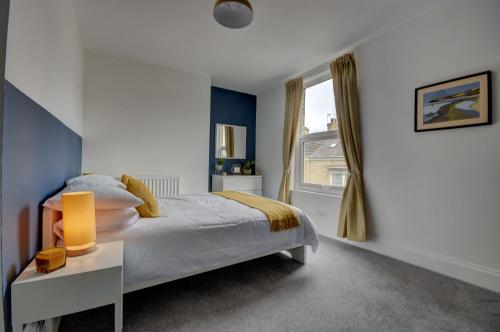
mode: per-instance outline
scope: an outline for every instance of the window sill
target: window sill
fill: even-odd
[[[328,193],[315,191],[302,189],[291,189],[292,193],[294,192],[306,194],[310,194],[323,196],[339,198],[342,198],[342,194],[336,193]]]

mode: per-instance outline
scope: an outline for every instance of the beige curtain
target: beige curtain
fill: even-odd
[[[355,61],[352,54],[347,54],[334,61],[330,66],[333,79],[336,111],[339,125],[339,131],[341,142],[349,172],[349,174],[342,198],[337,235],[351,240],[362,241],[366,241],[366,226],[365,219],[362,157],[361,143],[359,125],[357,81]]]
[[[227,158],[231,158],[234,157],[234,128],[231,126],[224,126],[225,128],[225,134],[226,148]]]
[[[279,200],[286,203],[290,203],[291,170],[295,142],[299,126],[300,114],[303,90],[303,81],[302,77],[297,79],[291,80],[286,83],[285,117],[283,135],[283,148],[282,152],[283,156],[283,172],[282,179],[278,195]]]

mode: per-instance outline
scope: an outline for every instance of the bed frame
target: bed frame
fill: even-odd
[[[176,280],[195,275],[217,269],[232,265],[285,251],[291,255],[291,258],[305,265],[307,258],[307,251],[305,246],[293,246],[278,249],[273,251],[258,255],[251,256],[217,265],[208,268],[200,269],[190,272],[191,273],[180,274],[166,278],[161,278],[123,285],[123,293],[126,293],[154,286]],[[62,212],[45,207],[43,211],[43,236],[42,240],[44,249],[56,246],[57,238],[53,231],[53,224],[62,219]]]

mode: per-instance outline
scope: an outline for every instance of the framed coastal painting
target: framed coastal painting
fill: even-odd
[[[487,125],[492,123],[491,96],[492,92],[491,85],[491,71],[480,73],[434,84],[421,87],[415,90],[415,132],[424,131],[437,130],[472,126]]]

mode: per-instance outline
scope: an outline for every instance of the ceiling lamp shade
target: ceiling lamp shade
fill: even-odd
[[[64,242],[68,256],[77,256],[85,254],[94,250],[96,242],[95,204],[93,192],[71,192],[71,193],[62,193],[63,221]]]
[[[253,18],[253,8],[248,0],[217,0],[214,9],[213,14],[216,21],[222,25],[229,28],[236,29],[243,28],[247,26],[252,22]]]

